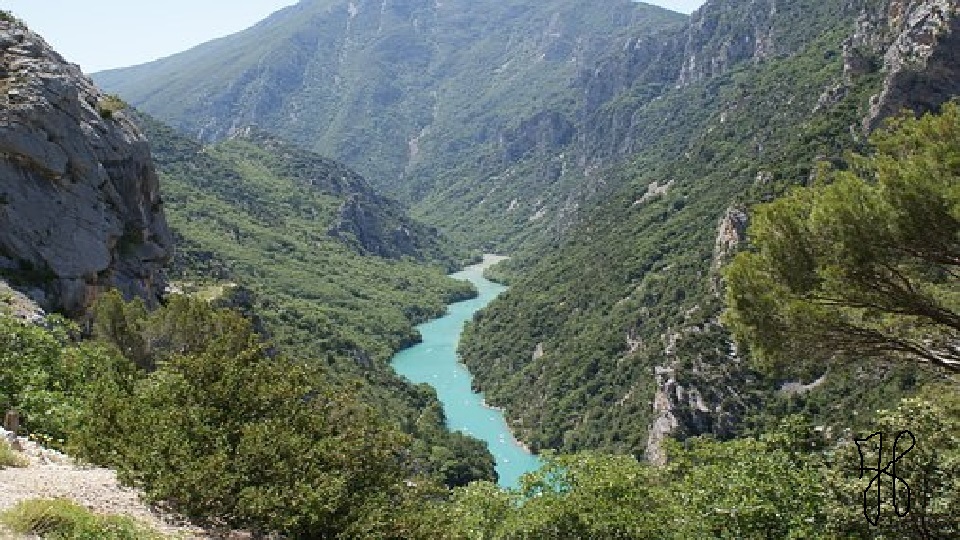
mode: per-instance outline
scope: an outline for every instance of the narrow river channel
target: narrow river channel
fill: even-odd
[[[516,441],[501,412],[486,405],[482,395],[471,391],[471,375],[457,357],[456,350],[464,324],[506,288],[482,277],[483,270],[502,259],[488,254],[482,263],[468,267],[451,277],[471,281],[480,292],[477,298],[450,305],[446,316],[418,326],[423,339],[422,343],[397,353],[390,362],[396,371],[415,383],[427,383],[434,387],[443,406],[449,429],[462,431],[486,442],[495,460],[501,487],[516,487],[521,475],[539,468],[542,462]]]

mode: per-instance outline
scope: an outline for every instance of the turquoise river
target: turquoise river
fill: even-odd
[[[460,430],[486,442],[495,459],[500,486],[515,488],[521,475],[539,468],[542,462],[516,441],[501,412],[486,405],[483,396],[472,391],[470,373],[457,357],[456,350],[464,324],[506,288],[482,277],[483,270],[502,258],[487,255],[483,263],[468,267],[451,277],[471,281],[480,293],[477,298],[449,305],[447,314],[443,317],[418,326],[423,339],[421,343],[397,353],[392,360],[392,365],[397,372],[415,383],[426,383],[434,387],[444,408],[448,427],[452,430]]]

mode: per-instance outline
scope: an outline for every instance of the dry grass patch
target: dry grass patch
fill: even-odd
[[[9,443],[4,439],[0,439],[0,469],[12,467],[23,468],[29,466],[29,460],[22,454],[12,449]]]
[[[0,514],[0,527],[5,527],[14,533],[26,535],[35,535],[45,539],[56,540],[163,540],[167,538],[162,534],[130,517],[111,515],[99,515],[69,500],[63,499],[55,499],[49,500],[35,499],[21,502],[12,508]]]

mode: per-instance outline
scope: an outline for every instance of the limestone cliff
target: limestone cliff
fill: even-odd
[[[767,59],[777,51],[778,45],[773,27],[778,10],[778,0],[751,0],[747,2],[708,2],[692,16],[685,33],[683,61],[677,84],[682,85],[691,84],[729,71],[735,64],[748,60],[757,62]]]
[[[858,30],[845,46],[845,59],[867,60],[868,67],[882,67],[884,82],[882,91],[872,99],[870,111],[864,122],[864,130],[876,129],[882,120],[904,109],[913,110],[917,114],[938,110],[940,105],[960,93],[960,4],[955,0],[887,0],[878,11],[865,13],[858,22]],[[848,60],[845,65],[855,67],[857,62]]]
[[[44,307],[74,315],[82,313],[102,290],[115,286],[128,296],[138,296],[153,304],[163,289],[162,268],[172,252],[172,239],[164,217],[158,182],[146,139],[122,112],[123,103],[100,92],[78,67],[67,62],[38,36],[20,24],[4,17],[0,21],[0,272],[9,282],[29,294]]]

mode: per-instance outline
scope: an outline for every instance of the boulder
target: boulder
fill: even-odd
[[[45,309],[80,316],[103,290],[116,287],[128,297],[139,297],[154,305],[164,289],[163,267],[171,256],[172,237],[164,217],[158,179],[146,139],[123,111],[124,105],[119,99],[102,93],[76,66],[67,62],[38,36],[16,21],[0,21],[0,276],[29,294]]]

